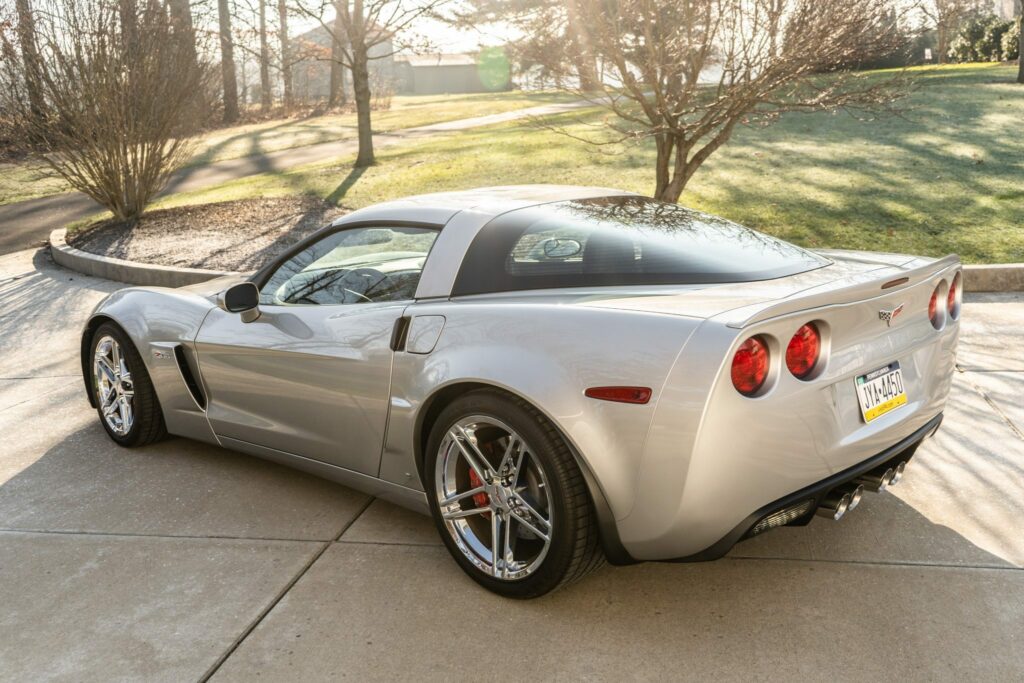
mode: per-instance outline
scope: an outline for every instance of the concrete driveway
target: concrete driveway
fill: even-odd
[[[109,442],[85,400],[78,365],[78,329],[94,303],[118,284],[83,277],[52,266],[42,252],[24,251],[0,257],[0,674],[3,680],[366,680],[442,679],[507,680],[595,679],[1020,680],[1024,671],[1024,306],[1024,295],[976,296],[965,305],[959,373],[942,430],[922,448],[895,492],[868,496],[858,510],[837,524],[816,519],[807,529],[781,529],[738,546],[725,560],[705,564],[608,567],[568,590],[531,602],[504,601],[477,588],[448,558],[428,520],[330,483],[221,449],[176,438],[140,451],[123,451]]]

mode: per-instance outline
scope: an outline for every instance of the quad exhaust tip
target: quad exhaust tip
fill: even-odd
[[[906,461],[902,461],[893,466],[883,466],[858,477],[854,481],[837,487],[828,493],[822,500],[815,512],[816,515],[830,518],[837,521],[859,505],[864,490],[880,492],[897,483],[902,479],[906,466]]]
[[[846,513],[856,508],[860,503],[864,489],[863,485],[856,483],[850,483],[838,487],[827,494],[822,501],[816,511],[816,515],[830,518],[836,521],[840,520]]]

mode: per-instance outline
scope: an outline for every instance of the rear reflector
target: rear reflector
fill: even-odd
[[[751,337],[744,341],[737,350],[733,359],[731,371],[731,377],[735,388],[742,394],[749,396],[755,394],[763,385],[767,377],[769,366],[769,354],[768,347],[760,337]]]
[[[605,386],[603,387],[593,387],[585,390],[585,396],[596,399],[616,402],[636,404],[644,404],[648,403],[652,395],[652,389],[645,387],[621,386]]]
[[[763,518],[747,532],[747,536],[754,536],[773,528],[786,525],[807,515],[810,511],[814,502],[812,498],[790,507],[782,509]]]

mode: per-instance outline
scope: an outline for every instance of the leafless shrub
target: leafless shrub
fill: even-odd
[[[370,73],[371,109],[375,111],[386,111],[390,110],[394,93],[394,79],[378,70],[372,70]]]
[[[605,122],[615,136],[576,136],[597,144],[653,139],[656,149],[654,197],[675,202],[699,166],[728,141],[738,124],[768,124],[784,111],[834,109],[878,111],[890,107],[907,87],[900,75],[885,77],[848,71],[853,66],[897,49],[905,38],[895,29],[900,20],[888,0],[576,0],[576,27],[604,73],[596,85],[586,88],[570,56],[551,49],[547,55],[547,68],[564,88],[607,108],[612,115]],[[555,21],[550,28],[559,35],[565,30]]]
[[[16,111],[42,149],[47,163],[73,187],[109,209],[117,219],[133,223],[164,185],[170,173],[182,165],[192,150],[190,136],[202,123],[210,107],[209,68],[196,62],[193,33],[170,20],[162,3],[152,0],[140,7],[132,0],[56,0],[34,18],[38,55],[38,83],[41,106],[37,113],[25,95],[16,90],[5,93],[5,106]]]

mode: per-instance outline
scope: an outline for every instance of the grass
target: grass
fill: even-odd
[[[211,131],[200,138],[189,166],[199,166],[222,160],[263,154],[296,147],[355,138],[357,133],[355,112],[293,119],[275,120]],[[508,92],[434,96],[394,96],[389,110],[373,112],[374,131],[384,132],[465,118],[499,113],[572,99],[564,94],[512,91]],[[0,164],[0,205],[69,191],[69,187],[44,164],[37,161],[28,161],[20,164]]]
[[[681,200],[684,204],[721,215],[804,246],[894,251],[937,256],[956,251],[967,262],[1024,262],[1024,137],[1020,133],[1024,115],[1024,87],[1012,82],[1016,67],[1001,65],[962,65],[920,71],[918,89],[906,100],[904,116],[863,121],[843,113],[788,114],[770,128],[742,129],[700,169]],[[351,171],[351,159],[251,177],[187,195],[171,196],[160,203],[165,206],[259,196],[310,194],[355,208],[407,194],[490,185],[541,182],[602,185],[644,192],[652,190],[653,153],[650,146],[633,146],[608,154],[528,123],[514,122],[380,150],[378,165],[362,172]],[[590,130],[573,118],[584,116],[594,123],[602,113],[563,115],[560,122],[583,132]]]

